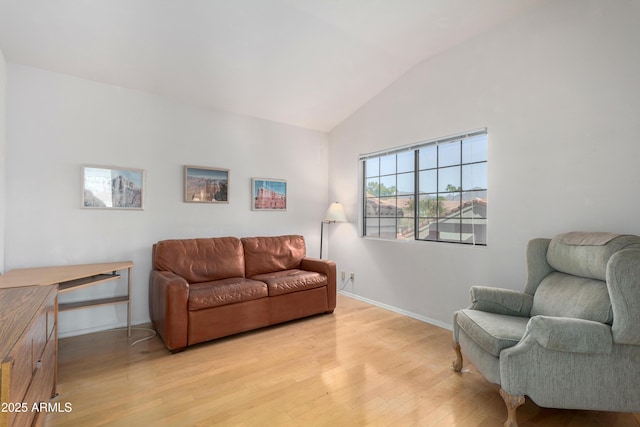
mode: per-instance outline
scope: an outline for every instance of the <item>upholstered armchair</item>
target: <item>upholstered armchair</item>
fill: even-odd
[[[456,358],[452,365],[453,371],[461,372],[463,363],[463,354],[488,381],[500,385],[500,393],[507,406],[506,426],[517,426],[516,409],[525,402],[525,395],[541,407],[628,412],[640,412],[640,236],[574,232],[557,236],[552,239],[533,239],[528,244],[526,253],[527,280],[524,292],[477,286],[471,288],[471,306],[454,314],[453,335]]]

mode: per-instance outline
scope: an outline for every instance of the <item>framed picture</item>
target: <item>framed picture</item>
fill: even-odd
[[[252,210],[272,210],[285,211],[287,206],[287,184],[285,180],[258,178],[252,178]]]
[[[193,166],[184,166],[184,201],[192,203],[228,203],[229,169],[223,169]]]
[[[145,171],[141,169],[136,169],[106,166],[82,165],[82,185],[81,204],[83,208],[106,209],[125,209],[142,210],[144,199]]]

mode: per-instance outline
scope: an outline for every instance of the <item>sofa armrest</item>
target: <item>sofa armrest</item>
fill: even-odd
[[[335,261],[304,257],[301,262],[300,267],[301,270],[311,271],[323,274],[327,276],[328,307],[328,311],[330,312],[334,310],[336,306],[337,282],[336,266]]]
[[[548,350],[575,353],[593,353],[608,354],[612,352],[613,342],[611,329],[608,325],[598,322],[580,319],[543,316],[534,316],[529,321],[525,335],[529,334],[537,341],[539,345]]]
[[[470,309],[508,315],[524,317],[528,317],[533,303],[533,296],[520,292],[512,290],[499,288],[480,286],[473,286],[470,291],[472,304]]]
[[[150,316],[156,330],[169,350],[177,351],[187,347],[188,307],[189,284],[185,279],[171,272],[166,271],[152,270],[150,275],[149,292],[149,306]]]

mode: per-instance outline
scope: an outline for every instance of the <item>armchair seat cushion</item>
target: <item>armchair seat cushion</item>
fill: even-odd
[[[476,343],[486,351],[495,357],[499,357],[501,351],[517,344],[524,336],[529,318],[492,313],[475,310],[465,309],[457,312],[456,320],[459,327],[466,332],[466,334],[473,338]]]
[[[189,285],[188,310],[193,311],[263,298],[268,296],[267,285],[262,282],[245,278],[229,278],[210,282],[197,283]]]
[[[316,272],[307,271],[296,269],[292,269],[269,273],[252,276],[252,279],[266,283],[269,296],[280,295],[305,290],[321,287],[327,285],[327,276]]]

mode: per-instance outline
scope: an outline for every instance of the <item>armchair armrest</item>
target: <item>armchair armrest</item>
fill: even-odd
[[[149,292],[149,306],[150,316],[156,330],[169,350],[176,351],[180,350],[187,346],[188,304],[189,284],[185,279],[169,271],[152,270],[150,275]]]
[[[525,289],[525,293],[532,295],[534,294],[543,278],[555,270],[548,264],[546,256],[551,239],[545,238],[537,238],[529,241],[527,245],[526,252],[527,278]]]
[[[512,290],[499,288],[480,286],[473,286],[470,291],[472,304],[471,309],[494,313],[524,317],[528,317],[533,303],[533,296],[528,294]]]
[[[623,249],[613,255],[609,260],[607,265],[606,278],[613,314],[613,322],[612,329],[615,342],[623,344],[640,345],[640,301],[640,261],[640,249]]]
[[[337,281],[336,266],[335,261],[304,257],[301,262],[300,269],[308,271],[311,271],[323,274],[327,276],[328,307],[328,311],[332,311],[336,308]]]
[[[527,334],[531,335],[537,341],[539,345],[549,350],[556,351],[576,353],[594,353],[607,354],[611,353],[613,345],[613,341],[611,329],[608,325],[598,322],[580,319],[543,316],[534,316],[530,320],[527,326]]]

